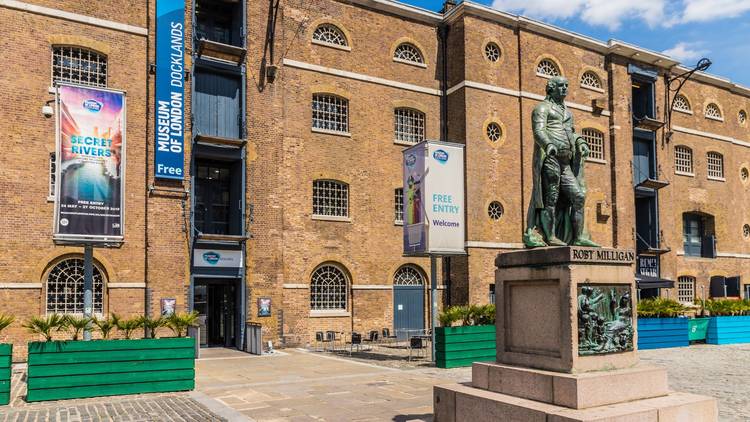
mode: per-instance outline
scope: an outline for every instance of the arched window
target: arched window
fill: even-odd
[[[604,133],[596,129],[590,128],[583,128],[581,134],[582,136],[589,146],[590,152],[589,158],[597,160],[604,160]]]
[[[706,107],[705,113],[705,117],[710,119],[719,120],[723,120],[723,118],[719,106],[714,103],[709,103]]]
[[[542,59],[538,64],[536,70],[537,75],[548,77],[560,76],[561,73],[557,64],[549,59]]]
[[[738,113],[738,120],[739,124],[744,126],[748,119],[747,112],[744,110],[740,110]]]
[[[315,180],[313,183],[313,215],[327,217],[348,217],[348,198],[349,194],[348,185],[345,183],[333,180]]]
[[[691,113],[691,107],[689,102],[685,96],[680,94],[675,97],[673,109],[677,111],[688,113]]]
[[[317,268],[313,273],[311,279],[310,303],[312,310],[347,310],[348,281],[344,273],[338,266],[331,264],[324,264]]]
[[[52,80],[53,84],[63,82],[100,87],[107,87],[107,57],[92,50],[74,46],[53,46],[52,69]]]
[[[349,132],[349,101],[345,98],[330,94],[318,93],[313,95],[312,106],[312,128],[321,131],[327,131],[345,134]]]
[[[709,178],[719,179],[723,180],[724,176],[723,155],[717,152],[707,152],[707,174]]]
[[[681,145],[676,145],[675,148],[675,172],[679,174],[694,175],[693,166],[693,154],[691,148]]]
[[[418,48],[412,44],[408,43],[401,43],[396,49],[394,53],[394,60],[408,63],[417,64],[423,65],[425,62],[422,54]]]
[[[678,301],[682,303],[689,304],[693,304],[695,297],[695,278],[690,276],[679,276],[678,279]]]
[[[407,286],[420,286],[425,284],[424,278],[422,274],[415,266],[411,265],[404,265],[398,269],[394,276],[394,285]]]
[[[492,201],[488,207],[488,216],[493,220],[497,221],[502,217],[504,213],[504,209],[502,205],[499,201]]]
[[[47,276],[47,306],[47,313],[74,314],[84,314],[84,261],[80,258],[68,258],[56,264],[49,272]],[[93,313],[102,315],[103,311],[103,288],[104,282],[101,270],[94,264],[93,273]]]
[[[486,131],[486,135],[488,139],[494,143],[502,139],[503,134],[502,127],[498,123],[494,122],[490,122],[487,126]]]
[[[486,59],[492,62],[496,62],[500,59],[501,55],[501,51],[498,45],[493,42],[489,42],[485,47],[484,52]]]
[[[312,39],[316,42],[336,46],[346,47],[349,45],[346,37],[342,30],[335,25],[326,23],[318,26],[314,32]]]
[[[394,122],[395,126],[394,130],[395,136],[395,140],[410,143],[417,143],[423,141],[425,138],[425,114],[417,110],[409,108],[397,108],[394,112]]]
[[[599,77],[595,72],[591,71],[585,71],[581,78],[581,87],[591,88],[597,90],[602,90],[603,86],[601,81]]]

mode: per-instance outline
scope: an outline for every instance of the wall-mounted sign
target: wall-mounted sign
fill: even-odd
[[[403,235],[404,253],[410,255],[434,254],[439,255],[465,254],[464,169],[464,146],[459,144],[430,141],[426,141],[405,150],[403,154],[403,176],[404,230]]]
[[[194,248],[194,266],[197,267],[222,268],[241,268],[243,264],[243,254],[241,250],[206,249],[202,249]]]
[[[176,299],[172,298],[164,298],[160,300],[161,304],[161,316],[169,316],[175,313],[176,305]]]
[[[182,180],[184,176],[184,86],[185,64],[184,59],[185,35],[184,30],[185,0],[156,0],[156,71],[155,102],[155,177],[160,178]]]
[[[659,257],[651,255],[639,255],[637,259],[637,273],[641,275],[653,277],[659,277]]]
[[[105,89],[66,85],[59,85],[58,90],[56,189],[56,198],[54,231],[56,240],[98,242],[118,241],[123,239],[123,195],[125,163],[126,101],[124,93]]]
[[[258,298],[258,317],[270,317],[271,315],[271,298]]]

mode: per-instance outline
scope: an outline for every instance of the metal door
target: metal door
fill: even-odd
[[[424,329],[424,285],[394,285],[394,332],[401,339],[406,339],[409,334],[417,334]]]
[[[198,134],[236,139],[241,138],[241,114],[240,110],[241,104],[241,75],[235,75],[209,71],[198,68],[195,72],[195,91],[193,101],[194,131]]]

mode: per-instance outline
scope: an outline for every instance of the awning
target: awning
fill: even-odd
[[[638,289],[666,288],[674,288],[674,281],[650,276],[636,274],[635,277],[636,284]]]

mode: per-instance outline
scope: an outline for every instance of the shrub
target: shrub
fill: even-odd
[[[106,340],[109,338],[111,331],[117,327],[119,321],[119,317],[113,313],[112,316],[108,318],[104,319],[100,319],[94,318],[93,322],[102,334],[102,338]]]
[[[65,315],[65,324],[66,328],[70,328],[72,331],[72,340],[77,342],[82,331],[83,332],[90,331],[90,323],[92,322],[92,318],[86,317],[78,317],[70,315]]]
[[[197,311],[194,311],[190,313],[174,313],[167,317],[166,321],[166,326],[170,328],[174,333],[178,337],[184,337],[187,333],[187,328],[193,326],[197,326],[197,319],[199,315]]]
[[[142,327],[142,317],[134,317],[127,319],[122,319],[118,318],[116,325],[118,329],[124,333],[126,339],[131,339],[132,332]]]
[[[35,316],[29,319],[23,326],[23,327],[28,329],[28,331],[34,334],[39,334],[43,336],[47,342],[52,341],[53,332],[58,332],[67,328],[67,319],[65,316],[58,314],[51,314],[45,317],[41,317]]]
[[[146,316],[143,316],[140,318],[141,326],[149,331],[149,335],[152,339],[156,338],[156,333],[158,328],[166,326],[167,321],[164,317],[160,317],[152,319]]]
[[[493,325],[495,322],[495,305],[472,305],[468,306],[453,306],[446,309],[439,315],[438,319],[443,327],[450,327],[459,322],[461,326]]]
[[[684,315],[687,309],[684,305],[672,299],[664,298],[650,298],[638,301],[637,312],[639,317],[652,318],[659,318],[674,317]]]
[[[10,316],[8,315],[0,314],[0,332],[1,332],[15,321],[15,317]]]
[[[747,299],[743,300],[719,299],[711,299],[703,301],[703,305],[707,311],[709,311],[711,316],[727,316],[746,315],[750,315],[750,300]]]

